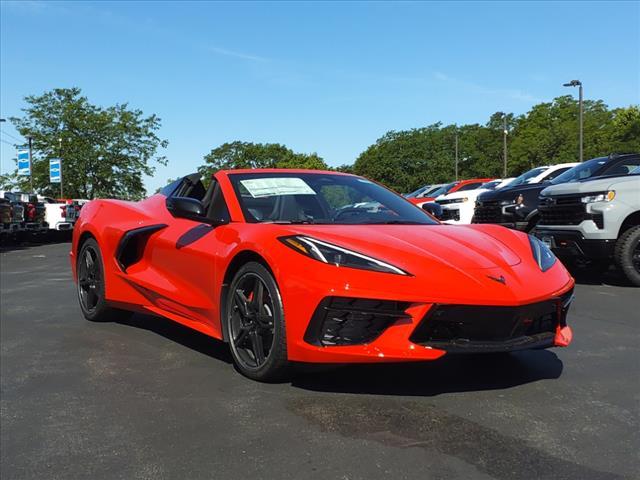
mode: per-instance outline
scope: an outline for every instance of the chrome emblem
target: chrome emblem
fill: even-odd
[[[500,277],[496,277],[489,275],[487,275],[488,278],[504,285],[506,285],[506,280],[504,276],[502,275],[498,276]]]

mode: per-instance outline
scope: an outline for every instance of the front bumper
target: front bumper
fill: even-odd
[[[338,297],[326,297],[319,302],[304,333],[302,342],[290,346],[289,355],[291,360],[315,363],[366,363],[434,360],[448,353],[474,353],[509,352],[526,349],[539,349],[566,346],[571,342],[572,332],[566,321],[567,313],[573,298],[572,284],[545,300],[518,306],[419,304],[399,301]],[[455,308],[465,310],[464,314],[435,319],[439,312]]]
[[[536,229],[534,235],[548,245],[558,257],[565,258],[577,258],[604,259],[612,257],[614,252],[616,239],[586,239],[582,233],[578,231],[566,230],[540,229]]]

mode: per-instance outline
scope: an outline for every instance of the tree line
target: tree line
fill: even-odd
[[[215,147],[205,156],[199,171],[207,176],[221,169],[248,168],[299,168],[337,170],[356,173],[383,183],[397,191],[408,192],[428,183],[441,183],[453,180],[455,175],[455,144],[458,139],[459,178],[501,177],[503,173],[503,133],[505,121],[508,134],[507,174],[512,177],[538,165],[578,161],[578,103],[572,96],[560,96],[552,101],[538,104],[522,115],[495,113],[483,124],[445,125],[438,123],[408,130],[388,132],[360,154],[353,164],[332,168],[316,153],[298,153],[281,144],[234,141]],[[103,108],[91,104],[78,88],[52,90],[39,96],[27,96],[23,117],[10,118],[20,135],[32,138],[34,154],[33,164],[34,186],[38,192],[55,196],[59,188],[48,181],[48,159],[58,157],[64,158],[64,195],[75,198],[108,197],[138,199],[144,197],[143,175],[152,175],[157,164],[166,164],[166,158],[156,153],[168,144],[157,135],[162,121],[155,115],[145,116],[141,111],[124,104]],[[640,109],[637,105],[612,109],[599,100],[585,100],[584,105],[584,159],[616,152],[640,152]],[[14,173],[0,178],[1,188],[15,186],[26,190],[29,180]]]

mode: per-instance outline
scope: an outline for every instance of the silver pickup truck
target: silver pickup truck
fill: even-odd
[[[540,218],[534,234],[550,247],[561,259],[584,258],[601,265],[615,263],[633,284],[640,286],[640,166],[624,175],[593,178],[587,180],[551,186],[541,192],[539,208]]]

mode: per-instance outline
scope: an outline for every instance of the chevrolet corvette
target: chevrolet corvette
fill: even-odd
[[[494,225],[455,226],[442,224],[399,195],[374,182],[355,175],[321,171],[258,169],[219,171],[203,185],[199,173],[183,177],[147,199],[138,202],[95,200],[84,206],[74,229],[70,258],[81,311],[89,321],[116,320],[133,311],[165,317],[229,344],[231,355],[239,372],[255,380],[272,381],[286,378],[294,362],[316,363],[397,362],[434,360],[451,353],[501,352],[569,345],[573,334],[565,319],[573,296],[574,280],[546,246],[535,237]]]

